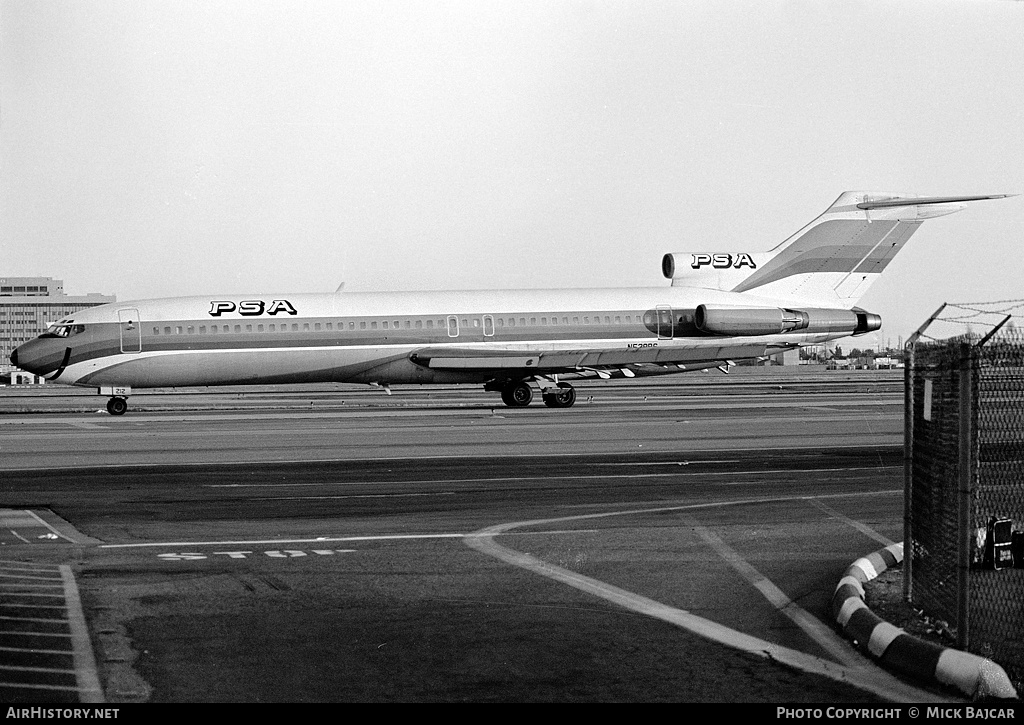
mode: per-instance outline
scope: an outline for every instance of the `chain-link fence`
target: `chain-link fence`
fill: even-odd
[[[905,586],[910,599],[932,617],[948,622],[961,648],[996,661],[1018,683],[1024,679],[1024,333],[1009,325],[994,327],[984,335],[969,333],[947,339],[908,343],[906,373],[907,421]]]

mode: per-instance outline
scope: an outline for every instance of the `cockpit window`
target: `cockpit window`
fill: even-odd
[[[85,325],[79,324],[70,324],[56,323],[51,325],[40,337],[67,337],[79,334],[85,330]]]

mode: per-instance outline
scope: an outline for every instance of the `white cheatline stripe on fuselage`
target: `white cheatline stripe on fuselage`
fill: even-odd
[[[907,685],[865,660],[862,666],[843,665],[751,636],[691,613],[547,562],[528,554],[510,549],[495,542],[493,537],[510,533],[511,529],[630,515],[657,514],[741,505],[787,501],[808,501],[820,498],[844,498],[878,494],[874,492],[830,494],[820,496],[768,497],[764,498],[617,511],[506,523],[484,528],[462,539],[468,546],[488,555],[604,599],[624,608],[671,623],[697,635],[753,655],[776,661],[799,671],[825,676],[875,694],[889,701],[938,702],[956,702]]]
[[[382,356],[407,355],[422,350],[498,350],[506,352],[527,352],[540,355],[545,353],[596,350],[604,352],[628,351],[630,345],[657,343],[658,349],[715,349],[727,344],[763,344],[782,345],[804,342],[805,335],[773,335],[771,341],[756,337],[660,339],[644,338],[579,338],[552,340],[520,340],[512,342],[485,341],[463,342],[451,341],[431,343],[392,343],[349,345],[341,344],[333,345],[262,347],[203,348],[186,350],[144,350],[134,353],[121,353],[69,364],[60,372],[60,383],[76,384],[83,376],[99,373],[114,367],[137,360],[176,356],[244,354],[255,353],[312,353],[333,352],[343,356],[346,351],[380,350]],[[371,360],[360,360],[352,364],[365,364],[371,368],[375,363]],[[51,380],[57,375],[55,371],[43,377]]]

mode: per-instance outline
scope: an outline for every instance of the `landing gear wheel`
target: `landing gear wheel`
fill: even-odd
[[[525,382],[521,382],[504,387],[501,391],[501,396],[504,403],[510,407],[525,407],[531,403],[533,396],[533,392],[530,386]]]
[[[128,403],[126,398],[120,397],[111,397],[107,403],[107,409],[110,414],[116,416],[122,415],[128,410]]]
[[[560,383],[557,392],[549,393],[544,393],[543,398],[544,404],[553,408],[566,408],[570,407],[575,403],[576,397],[576,390],[566,383]]]

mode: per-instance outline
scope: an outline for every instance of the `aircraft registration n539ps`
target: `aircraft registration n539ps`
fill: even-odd
[[[963,202],[1002,198],[1010,195],[931,197],[879,192],[845,192],[819,217],[768,252],[666,253],[661,266],[671,286],[639,288],[374,293],[214,295],[132,301],[89,308],[59,321],[12,353],[11,363],[48,380],[97,388],[112,415],[124,414],[132,388],[326,382],[364,383],[378,385],[476,383],[500,394],[506,406],[519,407],[530,404],[535,384],[548,407],[570,407],[576,396],[571,379],[631,377],[728,367],[738,361],[881,329],[881,318],[855,305],[924,220],[961,210]]]

